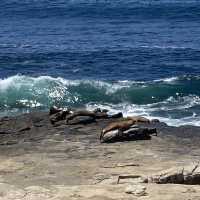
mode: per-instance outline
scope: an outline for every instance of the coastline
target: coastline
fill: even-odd
[[[183,166],[197,163],[200,158],[200,152],[199,148],[200,140],[200,127],[190,126],[172,127],[168,126],[164,123],[158,123],[148,126],[157,128],[158,136],[153,136],[148,140],[129,141],[112,143],[107,144],[99,142],[99,135],[101,130],[106,124],[110,123],[111,119],[102,119],[87,125],[66,125],[64,121],[60,121],[56,126],[52,126],[47,112],[34,112],[36,113],[24,114],[16,117],[0,118],[0,135],[1,139],[0,148],[0,189],[1,195],[0,199],[36,199],[40,198],[45,199],[104,199],[108,200],[115,199],[137,199],[138,197],[124,192],[126,187],[132,183],[133,179],[123,180],[120,184],[116,184],[117,178],[121,175],[133,174],[138,175],[148,175],[177,166]],[[146,194],[139,199],[184,199],[189,197],[195,200],[199,198],[200,190],[199,185],[166,184],[168,185],[156,184],[145,184],[146,190]]]

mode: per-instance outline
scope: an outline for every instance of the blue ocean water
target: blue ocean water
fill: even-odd
[[[96,107],[107,107],[113,112],[122,111],[126,115],[143,115],[151,118],[156,117],[171,125],[191,124],[200,126],[200,1],[196,0],[54,0],[0,0],[0,115],[12,115],[39,109],[44,110],[48,109],[51,105],[81,107],[85,106],[89,109]]]

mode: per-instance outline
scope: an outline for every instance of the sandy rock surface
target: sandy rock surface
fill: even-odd
[[[152,128],[156,127],[158,131],[158,136],[153,136],[147,140],[128,141],[105,144],[99,143],[99,136],[102,128],[112,120],[102,120],[86,125],[67,125],[62,121],[54,125],[49,122],[49,117],[47,113],[33,113],[19,116],[15,118],[5,118],[0,120],[0,200],[20,199],[35,200],[41,199],[46,200],[83,199],[106,200],[121,199],[125,200],[134,199],[141,199],[158,200],[162,199],[169,200],[175,200],[179,199],[186,200],[192,199],[196,200],[200,199],[200,185],[170,184],[143,183],[132,178],[121,179],[119,184],[117,184],[119,175],[132,175],[145,177],[163,171],[167,170],[172,167],[178,169],[184,166],[191,165],[195,165],[200,159],[200,128],[196,127],[188,126],[176,128],[167,126],[161,123],[151,125]],[[146,191],[138,197],[136,194],[142,189]],[[128,187],[130,192],[126,193]]]

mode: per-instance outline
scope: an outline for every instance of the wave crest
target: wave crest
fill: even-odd
[[[0,112],[5,114],[5,111],[13,111],[15,114],[16,111],[29,111],[33,109],[40,109],[44,110],[48,108],[52,105],[62,106],[81,107],[87,106],[90,109],[96,106],[107,108],[113,112],[122,111],[126,115],[140,115],[159,118],[171,125],[179,124],[190,123],[194,120],[196,125],[200,115],[200,76],[187,76],[166,78],[158,80],[144,82],[142,81],[134,81],[124,80],[115,82],[111,82],[91,80],[68,80],[60,77],[56,78],[48,76],[32,77],[20,75],[16,75],[5,79],[0,79]]]

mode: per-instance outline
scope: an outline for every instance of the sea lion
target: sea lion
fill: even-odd
[[[102,110],[99,108],[95,109],[94,111],[82,110],[75,111],[67,117],[66,118],[66,123],[70,122],[69,121],[69,120],[73,120],[75,117],[82,116],[86,116],[91,117],[95,119],[99,119],[114,118],[118,118],[123,117],[122,113],[118,113],[113,115],[109,115],[107,112],[109,111],[105,109]]]
[[[55,106],[51,106],[53,107],[50,107],[49,114],[50,115],[56,114],[57,113],[61,111],[62,111],[62,109]]]
[[[125,119],[131,120],[135,123],[148,123],[152,122],[148,119],[144,117],[139,116],[136,116],[132,117],[128,117]]]
[[[67,117],[66,118],[66,123],[68,123],[68,121],[73,119],[78,116],[88,116],[94,118],[95,118],[95,112],[91,111],[83,110],[78,110],[80,111],[75,111]]]
[[[102,130],[100,137],[100,141],[102,138],[107,132],[118,129],[121,131],[125,131],[127,130],[133,125],[137,123],[150,123],[150,120],[144,117],[138,116],[134,116],[136,117],[129,117],[125,118],[121,121],[111,123],[106,127]]]
[[[62,110],[56,113],[51,115],[50,117],[50,121],[52,124],[56,124],[54,123],[65,119],[67,115],[68,115],[72,112],[69,110]]]

